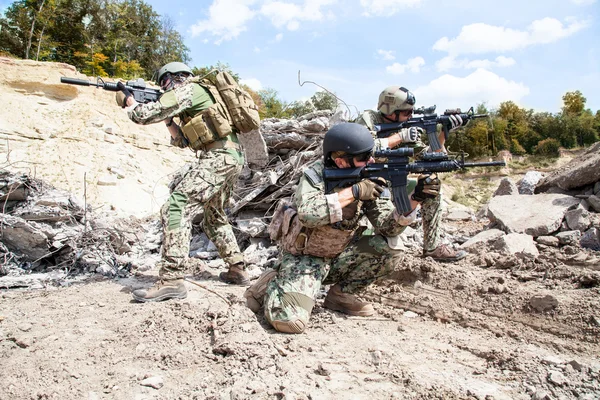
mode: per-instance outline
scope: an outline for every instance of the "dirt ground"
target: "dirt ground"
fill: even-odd
[[[204,288],[188,283],[188,299],[150,304],[132,303],[130,291],[153,284],[156,271],[122,279],[90,278],[36,291],[0,290],[0,382],[0,399],[29,399],[357,399],[600,399],[600,321],[598,277],[595,267],[570,266],[554,260],[550,252],[546,259],[532,265],[518,260],[511,268],[500,263],[490,268],[476,266],[478,255],[472,255],[456,264],[442,264],[408,254],[399,258],[394,276],[364,294],[373,302],[378,314],[369,318],[351,317],[316,306],[308,331],[300,335],[277,334],[261,317],[254,315],[242,302],[243,287],[227,286],[217,280],[219,270],[209,268],[187,279],[200,283]],[[530,306],[531,296],[548,294],[557,300],[556,308],[541,313]],[[460,223],[454,229],[475,229]]]

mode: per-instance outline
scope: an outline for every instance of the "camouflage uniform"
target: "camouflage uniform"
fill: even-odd
[[[375,201],[355,201],[338,213],[334,211],[339,204],[338,200],[325,195],[322,173],[323,165],[322,161],[317,161],[309,167],[316,180],[307,176],[307,172],[301,177],[294,199],[299,219],[306,228],[316,228],[328,225],[344,224],[346,230],[355,230],[355,234],[350,244],[335,258],[326,258],[310,255],[293,255],[285,250],[276,276],[268,284],[264,298],[265,314],[268,321],[292,321],[299,318],[307,322],[322,284],[339,284],[343,293],[356,293],[393,270],[392,258],[396,253],[387,244],[385,237],[400,234],[406,227],[397,222],[394,216],[394,206],[389,196]],[[366,216],[373,226],[376,234],[372,236],[363,236],[358,222],[362,216]]]
[[[421,205],[421,212],[423,224],[424,238],[424,242],[423,247],[426,252],[435,250],[440,243],[441,224],[442,212],[442,193],[435,198],[425,200]],[[356,121],[356,123],[363,125],[373,132],[375,124],[381,124],[385,122],[381,113],[373,110],[366,110]],[[375,150],[385,149],[388,148],[387,139],[375,139]],[[413,190],[416,185],[416,179],[409,179],[409,185],[407,189],[409,193]],[[421,142],[406,147],[415,147],[415,151],[425,148],[425,145]]]
[[[192,219],[197,214],[200,207],[204,208],[203,230],[218,249],[221,258],[230,265],[243,262],[243,258],[224,209],[228,202],[236,181],[244,163],[244,157],[240,150],[236,133],[222,139],[224,148],[216,148],[200,153],[198,161],[172,190],[171,195],[161,210],[164,236],[160,276],[164,279],[179,279],[183,277],[189,252]],[[165,92],[157,102],[138,105],[128,110],[129,118],[140,124],[151,124],[173,117],[178,117],[182,120],[187,117],[192,117],[215,103],[209,91],[196,83],[186,82],[181,86]],[[178,139],[171,138],[171,144],[183,148],[187,147],[187,143],[180,130]]]

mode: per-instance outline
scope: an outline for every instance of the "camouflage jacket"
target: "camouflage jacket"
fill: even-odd
[[[144,104],[137,103],[128,109],[128,116],[133,122],[144,125],[155,123],[174,117],[179,117],[180,121],[187,117],[192,117],[214,104],[215,102],[208,90],[197,84],[187,81],[183,85],[167,91],[160,97],[158,101]],[[182,148],[187,146],[187,145],[180,130],[178,139],[171,138],[171,144]]]
[[[346,230],[355,229],[360,219],[363,215],[367,217],[377,233],[387,236],[394,236],[400,234],[406,227],[398,223],[394,206],[390,198],[380,198],[374,201],[354,202],[342,209],[336,193],[325,195],[325,186],[323,180],[323,162],[319,160],[308,166],[301,178],[295,194],[294,201],[297,210],[299,221],[308,228],[313,228],[350,221],[351,226],[344,226]]]
[[[387,138],[377,139],[376,136],[374,125],[379,124],[387,123],[390,121],[385,121],[382,114],[380,112],[372,110],[366,110],[357,118],[358,119],[354,122],[362,125],[367,127],[371,132],[376,139],[375,151],[389,149]],[[404,143],[400,145],[403,147],[411,147],[415,148],[415,154],[420,150],[427,146],[422,142],[416,142],[414,143]],[[403,128],[401,131],[407,130],[407,128]]]

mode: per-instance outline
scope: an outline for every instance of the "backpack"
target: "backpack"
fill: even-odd
[[[196,78],[191,79],[200,84],[211,92],[217,102],[223,102],[230,115],[234,127],[241,133],[247,133],[260,127],[260,118],[258,108],[249,93],[240,87],[236,80],[227,71],[216,71],[215,79],[216,85],[216,91],[214,85],[206,79]]]

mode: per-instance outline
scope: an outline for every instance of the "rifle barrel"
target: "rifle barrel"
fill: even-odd
[[[461,166],[466,167],[479,167],[500,166],[506,166],[506,163],[503,161],[496,161],[492,162],[475,162],[465,163]]]
[[[66,77],[61,77],[60,79],[61,83],[65,83],[69,84],[85,86],[97,86],[97,85],[86,80],[72,78]]]

